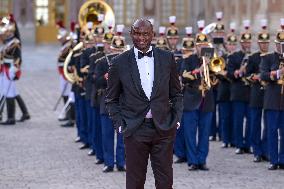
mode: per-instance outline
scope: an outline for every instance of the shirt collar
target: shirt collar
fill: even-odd
[[[134,49],[135,57],[138,58],[138,53],[139,51],[142,52],[142,51],[138,50],[135,46]],[[150,47],[146,53],[150,51],[152,51],[152,46],[150,46]]]

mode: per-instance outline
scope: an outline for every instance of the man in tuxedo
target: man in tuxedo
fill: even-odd
[[[147,167],[149,155],[155,179],[155,184],[157,189],[172,189],[173,181],[173,171],[172,167],[173,159],[173,146],[176,130],[180,120],[183,107],[181,87],[179,80],[173,53],[150,46],[153,36],[153,26],[148,20],[142,19],[137,19],[131,27],[130,35],[133,41],[134,47],[112,59],[109,72],[107,92],[106,93],[106,104],[108,112],[114,123],[114,127],[124,134],[125,149],[126,155],[126,189],[143,189],[146,178]]]

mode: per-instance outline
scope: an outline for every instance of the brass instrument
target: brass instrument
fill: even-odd
[[[202,57],[202,66],[203,72],[200,72],[203,74],[201,75],[203,79],[202,78],[201,83],[200,90],[202,91],[202,95],[204,98],[205,94],[205,91],[209,90],[211,87],[211,82],[210,78],[209,67],[207,63],[207,57],[203,56]]]
[[[87,22],[93,22],[94,27],[95,26],[99,24],[102,24],[102,26],[108,27],[108,26],[112,25],[113,29],[115,25],[115,18],[114,13],[112,9],[105,1],[101,0],[88,0],[90,1],[86,1],[80,8],[78,18],[80,27],[84,30],[83,31],[87,32],[89,31],[85,29]],[[101,23],[98,20],[98,16],[99,14],[103,14],[104,16],[104,21]]]
[[[208,63],[209,70],[214,74],[209,75],[209,79],[212,86],[214,86],[218,83],[218,79],[217,79],[216,75],[222,73],[220,72],[224,71],[226,65],[225,62],[224,58],[218,53],[219,51],[220,50],[215,48],[214,51],[214,55],[210,60],[209,65]],[[203,33],[207,35],[210,35],[215,29],[217,27],[217,23],[212,23],[208,25],[202,30],[202,34]],[[213,44],[211,43],[209,43],[209,46],[213,48]]]
[[[63,68],[63,72],[65,77],[69,82],[73,84],[73,83],[77,83],[82,81],[82,78],[79,77],[77,72],[76,68],[73,68],[71,73],[68,68],[69,68],[69,64],[74,51],[80,50],[83,46],[83,42],[80,42],[80,43],[76,45],[73,49],[71,49],[64,62]]]

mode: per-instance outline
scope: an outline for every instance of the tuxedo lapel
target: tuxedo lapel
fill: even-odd
[[[134,49],[132,49],[134,48],[130,49],[129,55],[129,59],[131,74],[132,79],[136,89],[140,95],[142,95],[146,97],[146,95],[142,87],[140,77],[139,70],[137,64],[137,62],[135,58]]]
[[[155,95],[158,89],[160,83],[161,77],[161,64],[160,56],[157,49],[153,47],[154,64],[154,78],[152,91],[151,95],[151,99]]]

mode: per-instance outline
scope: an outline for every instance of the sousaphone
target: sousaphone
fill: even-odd
[[[115,23],[115,18],[114,13],[112,9],[105,1],[99,0],[89,0],[82,5],[79,11],[79,13],[78,18],[80,27],[83,28],[86,24],[88,22],[93,22],[94,27],[95,26],[99,24],[98,17],[99,14],[104,14],[104,20],[101,24],[107,28],[111,23],[114,29]]]

